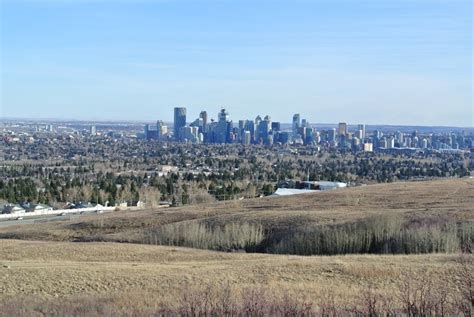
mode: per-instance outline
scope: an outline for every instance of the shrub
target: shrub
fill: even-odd
[[[360,253],[389,254],[409,254],[442,252],[451,253],[461,251],[464,245],[471,245],[474,235],[474,221],[459,224],[451,222],[428,224],[416,227],[411,227],[399,216],[384,216],[365,219],[357,222],[334,225],[318,225],[296,230],[285,235],[279,240],[268,245],[267,251],[271,253],[307,255],[326,255]]]
[[[258,244],[264,239],[264,234],[262,226],[248,223],[230,223],[220,227],[214,227],[194,221],[187,221],[178,223],[168,224],[150,232],[149,237],[150,243],[174,246],[181,246],[204,249],[221,250],[221,251],[240,250],[253,251]]]

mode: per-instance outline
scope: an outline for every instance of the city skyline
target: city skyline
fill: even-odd
[[[62,0],[18,1],[2,0],[1,116],[93,120],[104,118],[111,120],[144,120],[151,116],[172,121],[168,108],[183,105],[192,114],[204,107],[214,114],[223,106],[240,118],[251,112],[273,113],[274,119],[283,122],[296,111],[306,113],[309,122],[363,122],[370,124],[457,126],[473,127],[472,90],[472,9],[470,1],[436,1],[424,0],[402,1],[297,1],[291,4],[279,1],[257,3],[244,1],[238,3],[209,1],[70,1]]]
[[[282,129],[282,122],[274,121],[269,114],[264,116],[258,115],[254,119],[249,117],[232,119],[229,112],[225,108],[221,109],[217,115],[217,119],[210,119],[206,110],[202,110],[193,122],[192,117],[187,117],[187,109],[183,107],[174,107],[174,119],[172,131],[162,120],[157,120],[155,124],[145,124],[143,133],[136,136],[140,139],[159,141],[173,141],[194,144],[234,144],[238,143],[247,146],[254,144],[270,146],[277,145],[303,145],[313,147],[321,146],[334,149],[370,152],[375,150],[404,151],[412,152],[421,149],[432,149],[458,152],[467,147],[470,141],[463,138],[469,134],[463,130],[461,134],[452,131],[446,135],[421,133],[416,129],[409,133],[398,131],[386,134],[386,131],[377,128],[368,133],[366,124],[361,123],[350,125],[346,122],[339,122],[336,127],[319,127],[318,129],[299,113],[295,113],[292,117],[292,124]]]

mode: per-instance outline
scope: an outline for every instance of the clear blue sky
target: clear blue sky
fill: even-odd
[[[1,115],[5,117],[148,120],[172,120],[174,106],[187,106],[189,121],[196,117],[201,109],[207,109],[214,118],[221,107],[227,107],[233,120],[268,114],[275,120],[289,122],[293,113],[298,112],[311,122],[339,122],[359,123],[473,126],[472,63],[472,5],[470,0],[386,0],[355,1],[345,0],[272,1],[244,0],[233,1],[139,0],[1,0]]]

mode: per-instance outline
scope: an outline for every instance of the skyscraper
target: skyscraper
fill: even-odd
[[[265,116],[264,120],[259,122],[258,129],[258,142],[263,142],[264,144],[268,144],[269,142],[269,132],[271,129],[271,119],[268,115],[266,116]]]
[[[341,137],[341,135],[344,136],[346,135],[348,131],[347,128],[347,123],[341,122],[338,125],[338,133]]]
[[[165,126],[163,121],[159,120],[158,120],[156,124],[157,134],[157,139],[159,140],[163,138],[163,133],[164,135],[163,131]]]
[[[328,135],[328,141],[331,142],[335,142],[336,140],[336,130],[337,129],[333,128],[329,130]]]
[[[357,129],[358,131],[362,131],[362,133],[360,137],[362,139],[364,139],[366,135],[365,126],[364,124],[358,124],[358,128]]]
[[[251,142],[251,135],[250,131],[245,131],[244,133],[243,144],[245,145],[249,145]]]
[[[259,131],[259,127],[262,120],[261,116],[259,114],[254,121],[254,129],[255,127],[254,140],[257,144],[258,143],[260,139]]]
[[[182,127],[186,126],[186,108],[182,107],[175,107],[174,110],[174,137],[177,141],[181,139],[180,132]]]
[[[164,124],[163,121],[159,120],[155,125],[146,124],[145,127],[145,138],[148,140],[160,140],[166,132],[167,128]]]
[[[232,122],[230,120],[229,113],[223,108],[218,114],[218,119],[217,123],[214,124],[212,128],[212,142],[217,143],[226,143],[231,141],[231,136],[230,136],[233,126],[232,127]]]
[[[200,112],[199,118],[202,118],[203,120],[203,127],[205,128],[207,124],[208,120],[208,118],[207,111],[201,111],[201,114]]]
[[[293,116],[292,127],[292,131],[294,136],[296,136],[298,134],[298,130],[301,124],[300,123],[300,114],[294,114]]]
[[[244,128],[245,130],[250,132],[250,143],[254,142],[255,138],[255,125],[253,120],[246,120],[246,123]]]

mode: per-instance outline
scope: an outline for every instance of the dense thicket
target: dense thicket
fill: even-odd
[[[327,255],[360,253],[383,254],[410,254],[443,252],[448,253],[458,252],[474,239],[474,222],[459,223],[451,222],[431,224],[426,224],[414,227],[404,222],[402,218],[394,216],[386,216],[384,217],[371,218],[361,221],[338,225],[322,225],[304,228],[288,234],[276,243],[267,246],[267,252],[274,253],[308,255]]]
[[[471,245],[474,238],[474,221],[459,223],[453,221],[423,222],[412,222],[404,220],[401,216],[390,215],[369,218],[355,222],[332,225],[309,225],[295,228],[282,232],[267,230],[261,225],[234,222],[215,227],[196,221],[189,221],[164,225],[149,232],[146,243],[166,245],[183,246],[196,248],[228,251],[233,250],[241,250],[284,254],[307,255],[327,255],[364,253],[371,254],[406,254],[435,253],[439,252],[450,253],[465,251],[467,247]]]
[[[192,221],[170,224],[162,226],[158,229],[149,232],[149,242],[155,244],[181,246],[224,251],[237,250],[243,249],[247,251],[254,251],[257,245],[261,243],[264,237],[263,229],[261,225],[250,224],[246,223],[231,223],[227,224],[222,227],[211,227],[207,225]]]

